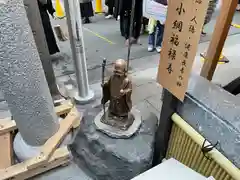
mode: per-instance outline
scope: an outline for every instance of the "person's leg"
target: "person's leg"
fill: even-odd
[[[160,52],[161,50],[162,43],[163,39],[164,29],[164,25],[162,25],[158,20],[157,25],[157,35],[156,48],[157,52]]]
[[[129,39],[130,27],[131,15],[130,11],[126,11],[128,12],[125,12],[124,17],[124,33],[126,41],[126,45],[129,45]]]
[[[124,15],[122,14],[120,14],[120,31],[122,36],[125,36],[125,32],[124,21]]]
[[[110,19],[113,18],[113,12],[114,14],[113,8],[114,8],[113,4],[110,3],[108,7],[108,12],[106,18],[106,19]]]
[[[55,38],[51,23],[48,15],[47,12],[41,16],[42,20],[42,21],[44,32],[46,39],[48,47],[49,52],[51,55],[56,53],[60,51]]]
[[[142,17],[141,16],[137,16],[135,19],[135,23],[133,35],[134,39],[137,40],[139,39],[141,32],[141,28],[142,24],[141,21]]]
[[[204,26],[206,25],[203,25],[201,33],[202,36],[205,36],[207,34],[204,30]]]
[[[113,6],[109,6],[108,9],[108,13],[109,15],[113,15],[113,11],[114,13],[113,9],[114,7]]]
[[[81,5],[81,11],[83,19],[83,23],[85,24],[86,23],[91,23],[90,18],[90,17],[94,16],[92,4],[92,2],[87,2],[89,3],[83,3],[79,4]]]
[[[238,4],[236,10],[239,11],[240,11],[240,0],[238,0]]]
[[[156,28],[150,35],[149,33],[148,42],[148,51],[151,52],[154,50],[155,42],[155,34]]]
[[[157,37],[156,46],[162,46],[163,37],[164,31],[164,25],[163,25],[159,22],[157,22]]]
[[[146,29],[148,22],[147,18],[143,17],[142,22],[142,27],[141,34],[144,34],[148,31]]]
[[[82,20],[84,17],[84,12],[85,8],[84,10],[84,4],[82,3],[80,3],[80,10]]]
[[[142,19],[143,16],[141,15],[143,14],[142,9],[142,4],[143,4],[142,0],[138,0],[136,3],[135,9],[135,13],[134,18],[135,24],[133,33],[133,37],[135,40],[136,41],[132,43],[137,43],[137,42],[139,38],[141,33]]]
[[[91,23],[91,22],[89,17],[85,17],[84,22],[84,24],[88,24]]]

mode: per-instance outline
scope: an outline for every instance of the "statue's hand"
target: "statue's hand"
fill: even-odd
[[[120,96],[122,96],[126,94],[125,90],[121,89],[120,92]]]

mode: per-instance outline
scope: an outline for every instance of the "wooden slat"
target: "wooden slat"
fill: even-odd
[[[0,152],[0,169],[7,168],[11,166],[13,162],[13,156],[12,139],[12,135],[10,132],[5,134],[0,135],[0,147],[1,145]]]
[[[238,1],[239,0],[224,0],[223,2],[222,0],[222,5],[220,13],[220,15],[218,16],[214,31],[212,37],[208,50],[205,57],[205,61],[201,71],[201,76],[204,77],[210,81],[211,81],[218,63],[224,44],[228,34],[235,11]]]
[[[26,179],[42,173],[69,162],[70,157],[69,154],[67,147],[63,147],[56,150],[45,166],[40,166],[34,169],[30,170],[27,167],[29,161],[26,161],[22,163],[17,164],[8,168],[1,170],[0,171],[0,180],[10,180],[8,179],[21,180]]]
[[[76,120],[79,120],[79,114],[75,107],[73,108],[67,116],[67,117],[60,122],[60,126],[58,132],[49,139],[43,146],[43,147],[40,152],[39,156],[32,158],[29,162],[27,166],[28,169],[32,169],[44,164],[46,164],[50,157],[61,142],[72,127]]]
[[[0,123],[0,135],[3,134],[16,130],[16,124],[14,120],[2,120],[1,118]]]
[[[4,133],[12,131],[17,129],[16,124],[14,120],[7,120],[3,119],[3,121],[1,118],[0,123],[0,134],[4,134]],[[73,106],[71,102],[71,101],[66,100],[62,105],[55,107],[55,111],[58,116],[65,114],[69,112]]]
[[[64,104],[55,107],[55,111],[58,116],[69,113],[70,111],[73,107],[73,105],[70,100],[67,100],[62,103]]]

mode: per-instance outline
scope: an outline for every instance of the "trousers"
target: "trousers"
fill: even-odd
[[[163,37],[164,29],[164,25],[162,25],[158,20],[157,23],[152,33],[150,34],[149,35],[148,41],[149,45],[151,45],[155,46],[155,39],[156,41],[156,47],[158,47],[162,45]]]

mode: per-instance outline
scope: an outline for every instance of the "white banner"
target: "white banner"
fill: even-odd
[[[1,5],[2,4],[6,4],[6,0],[0,0]]]
[[[162,5],[165,4],[166,4],[167,0],[144,0],[143,5],[143,16],[147,18],[155,18],[153,19],[158,20],[162,23],[165,23],[166,19],[167,9],[167,5]]]

